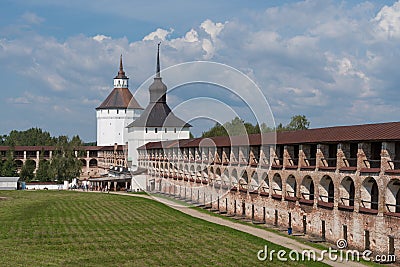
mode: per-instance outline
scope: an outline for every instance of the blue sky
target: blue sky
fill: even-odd
[[[6,134],[13,129],[23,130],[32,127],[40,127],[54,134],[80,135],[85,141],[94,141],[96,134],[95,109],[112,89],[112,78],[116,75],[120,53],[124,55],[125,71],[130,78],[131,92],[154,73],[156,43],[162,39],[162,66],[167,67],[180,63],[197,60],[209,60],[226,64],[238,69],[255,81],[267,99],[277,122],[287,123],[292,115],[303,114],[309,118],[312,127],[391,121],[398,121],[400,112],[400,72],[397,66],[400,61],[400,2],[392,1],[192,1],[105,1],[0,0],[0,85],[2,94],[0,108],[2,119],[0,126],[0,134]],[[188,97],[183,90],[176,90],[169,98],[169,102],[173,107]],[[199,128],[193,131],[198,134],[203,130]]]

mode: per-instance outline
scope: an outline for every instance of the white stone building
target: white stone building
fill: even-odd
[[[130,91],[128,82],[129,78],[124,73],[122,61],[122,55],[120,61],[120,68],[118,74],[114,79],[114,89],[98,108],[96,108],[97,126],[97,146],[126,145],[128,131],[126,127],[142,114],[143,108],[138,103]]]
[[[167,86],[162,81],[160,74],[159,45],[158,45],[156,75],[154,78],[154,82],[149,86],[150,102],[139,118],[136,119],[128,125],[128,162],[130,162],[133,169],[138,165],[138,155],[137,148],[149,142],[182,139],[188,139],[190,135],[190,127],[192,126],[174,115],[166,101]]]

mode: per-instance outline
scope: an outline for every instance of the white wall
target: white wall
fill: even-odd
[[[149,142],[162,141],[181,139],[188,139],[190,135],[189,128],[183,128],[180,132],[180,128],[174,128],[166,127],[168,132],[165,132],[165,128],[157,128],[157,133],[155,132],[155,128],[147,128],[147,130],[140,127],[130,127],[128,134],[128,161],[132,162],[132,166],[137,166],[138,162],[138,155],[137,148]]]
[[[116,143],[119,145],[124,145],[128,140],[128,130],[126,127],[135,119],[139,117],[142,111],[143,110],[137,109],[101,109],[96,111],[97,123],[97,146],[108,146],[113,145]]]

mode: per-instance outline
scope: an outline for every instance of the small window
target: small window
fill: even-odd
[[[117,114],[119,114],[119,110],[117,110]]]
[[[108,115],[110,113],[109,109],[108,111]]]
[[[125,108],[125,115],[127,111]]]
[[[145,127],[145,132],[148,133],[148,129],[146,128]]]
[[[167,128],[165,128],[165,133],[167,133]]]
[[[176,128],[174,128],[174,133],[176,133]]]
[[[158,131],[157,127],[156,129],[155,127],[155,133],[159,132]]]

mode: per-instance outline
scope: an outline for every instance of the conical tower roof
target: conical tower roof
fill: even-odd
[[[114,88],[113,90],[108,96],[96,110],[101,109],[143,109],[135,99],[130,91],[126,85],[126,88],[120,88],[122,87]],[[122,79],[126,80],[129,79],[125,74],[123,67],[122,58],[122,54],[120,58],[120,63],[119,70],[117,76],[113,79]]]

